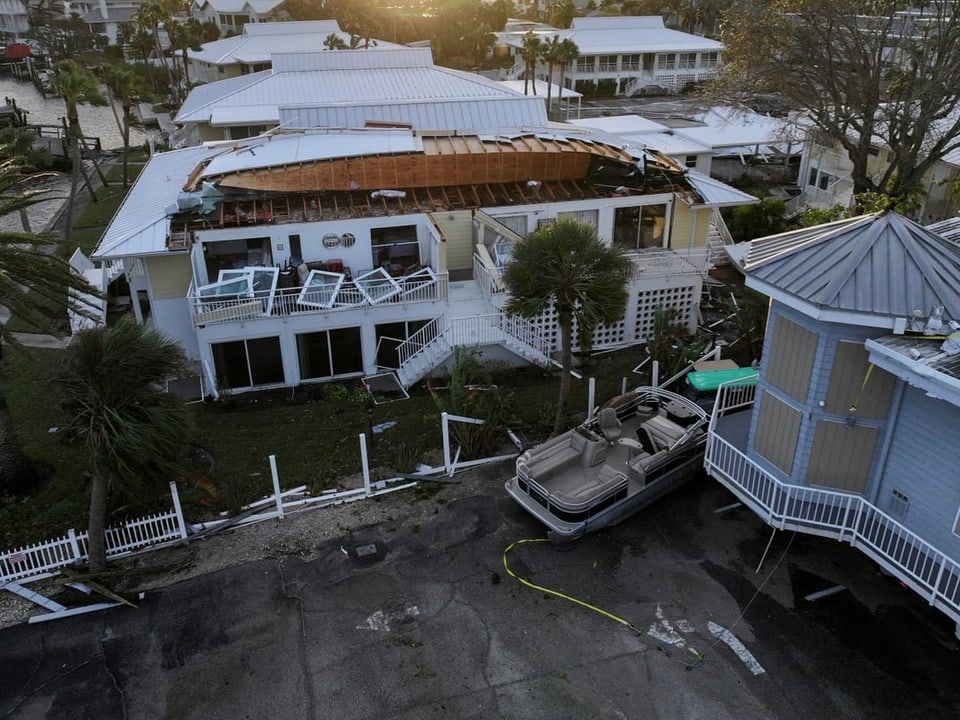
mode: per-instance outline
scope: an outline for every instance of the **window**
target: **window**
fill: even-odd
[[[233,126],[229,127],[230,139],[244,139],[258,136],[267,130],[267,125],[250,125],[248,126]]]
[[[372,228],[371,234],[372,268],[382,268],[392,276],[407,274],[406,270],[420,263],[419,243],[417,237],[417,229],[415,225],[380,228]]]
[[[830,185],[834,178],[830,175],[822,172],[819,176],[817,185],[819,189],[824,190],[828,190]]]
[[[279,336],[212,344],[211,348],[217,381],[221,388],[234,389],[276,384],[284,382],[283,364]]]
[[[599,57],[600,67],[600,72],[616,72],[618,56],[614,55],[603,55]]]
[[[297,335],[297,346],[300,375],[302,380],[331,378],[337,376],[363,372],[363,360],[360,327],[350,327]]]
[[[299,265],[303,258],[302,249],[301,236],[298,234],[288,235],[289,264],[294,266]]]
[[[401,344],[430,323],[429,319],[428,320],[405,321],[376,325],[377,349],[377,363],[378,367],[398,369],[400,365],[400,358],[398,349]],[[434,329],[433,333],[422,333],[417,339],[417,344],[426,343],[436,338],[436,325]]]
[[[700,66],[704,68],[712,68],[717,66],[719,61],[719,53],[715,51],[711,52],[701,53],[700,58]]]
[[[631,55],[624,55],[622,59],[622,69],[625,71],[635,71],[641,69],[641,56],[638,54],[633,54]]]
[[[581,223],[597,228],[598,224],[598,209],[592,209],[590,210],[572,211],[562,212],[558,213],[558,218],[563,218],[575,220]]]
[[[614,222],[614,244],[626,250],[633,250],[663,247],[666,237],[665,232],[666,204],[639,206],[616,208]]]
[[[809,172],[808,183],[809,186],[816,186],[818,170],[816,167],[811,167]]]
[[[576,68],[577,72],[586,73],[595,71],[595,57],[581,57],[576,60]]]
[[[697,67],[697,53],[681,53],[678,57],[678,68],[683,69],[693,69]]]
[[[685,166],[689,168],[696,168],[698,160],[698,155],[687,155],[684,162]]]
[[[494,218],[498,222],[518,235],[524,237],[528,231],[528,220],[526,215],[514,215],[512,216],[498,216]]]
[[[657,55],[657,68],[661,70],[672,70],[676,68],[676,54],[672,53],[662,53]]]
[[[905,520],[909,504],[909,497],[897,489],[892,489],[888,501],[888,510],[890,515],[895,519],[901,522]]]

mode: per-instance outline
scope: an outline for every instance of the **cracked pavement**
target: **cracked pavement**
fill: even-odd
[[[745,508],[714,514],[732,500],[719,486],[698,480],[617,527],[563,547],[533,543],[511,551],[510,568],[536,583],[572,595],[629,621],[641,634],[587,609],[519,584],[503,572],[502,552],[514,539],[543,536],[541,528],[504,497],[501,468],[484,481],[475,495],[438,505],[434,518],[414,528],[386,521],[318,545],[310,561],[289,556],[253,562],[148,592],[137,609],[123,608],[0,631],[0,718],[48,719],[121,718],[310,718],[428,720],[443,718],[799,718],[954,718],[960,716],[960,669],[952,623],[878,572],[866,558],[842,544],[816,538],[778,534],[760,573],[754,573],[771,532]],[[727,628],[763,670],[759,674],[707,628]],[[812,604],[802,596],[838,583],[849,589]]]

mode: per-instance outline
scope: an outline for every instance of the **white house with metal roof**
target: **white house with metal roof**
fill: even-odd
[[[293,22],[265,22],[245,24],[241,33],[203,44],[200,49],[187,49],[191,81],[196,82],[213,82],[270,69],[272,65],[272,55],[279,53],[312,53],[329,49],[325,43],[331,35],[349,48],[352,35],[341,30],[336,19]],[[367,48],[396,48],[402,46],[376,39]],[[364,45],[356,49],[365,49]]]
[[[705,459],[707,471],[774,529],[806,533],[849,543],[960,624],[960,446],[957,442],[960,412],[960,246],[902,216],[887,211],[763,238],[731,247],[731,255],[744,271],[747,285],[771,298],[757,385],[723,387],[717,397]]]
[[[405,387],[449,360],[454,345],[483,346],[485,358],[548,364],[559,340],[555,316],[528,323],[504,314],[503,271],[515,241],[556,218],[572,218],[595,226],[601,238],[628,251],[634,266],[625,320],[597,330],[594,347],[615,347],[640,341],[651,331],[657,307],[675,307],[691,331],[696,327],[703,278],[709,266],[708,235],[719,205],[753,202],[754,198],[686,170],[659,153],[630,149],[590,131],[541,127],[503,129],[486,133],[397,129],[282,131],[263,137],[160,153],[149,161],[101,239],[93,258],[121,266],[133,295],[136,318],[169,333],[203,367],[208,389],[236,392],[392,372]]]
[[[767,161],[801,155],[802,140],[793,121],[763,115],[747,109],[724,107],[697,108],[676,103],[650,105],[651,117],[628,115],[596,117],[568,121],[579,127],[589,127],[616,135],[640,147],[651,147],[665,153],[685,166],[710,175],[714,158],[735,158],[745,165],[750,160]],[[654,120],[653,117],[670,119]]]
[[[263,22],[272,11],[281,4],[283,0],[193,0],[190,10],[192,15],[203,22],[214,22],[220,29],[221,33],[228,34],[240,33],[245,25]]]
[[[455,127],[461,130],[545,124],[545,99],[521,94],[476,74],[435,66],[430,48],[377,48],[362,51],[344,50],[274,54],[273,69],[194,87],[173,121],[193,128],[198,141],[245,138],[278,127],[363,127],[368,124],[409,126],[434,130]]]
[[[564,86],[588,95],[597,93],[623,95],[639,94],[647,90],[659,92],[679,92],[689,84],[712,79],[717,75],[723,49],[721,42],[693,34],[667,28],[661,16],[593,16],[574,18],[569,29],[535,29],[530,31],[545,41],[553,37],[574,41],[579,49],[579,57],[563,69]],[[522,78],[525,71],[522,55],[524,30],[498,33],[498,42],[516,57],[516,63],[509,73],[511,79]],[[560,81],[561,69],[555,66],[553,78],[547,78],[548,66],[541,62],[537,67],[537,77],[556,83]]]

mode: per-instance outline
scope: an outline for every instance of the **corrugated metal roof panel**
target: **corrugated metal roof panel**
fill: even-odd
[[[703,205],[717,207],[736,206],[755,203],[759,202],[758,198],[726,184],[721,181],[695,171],[690,170],[685,173],[687,180],[703,201]]]
[[[960,217],[949,218],[935,223],[927,225],[927,229],[956,244],[960,244]]]
[[[150,159],[106,229],[93,255],[94,259],[99,259],[164,251],[166,247],[167,218],[166,207],[175,202],[189,175],[198,164],[208,158],[226,151],[225,147],[214,148],[201,146],[157,154]]]
[[[812,304],[829,309],[908,318],[916,309],[926,313],[932,305],[944,305],[950,317],[960,317],[960,247],[912,221],[891,211],[858,217],[751,241],[743,267],[747,274]]]
[[[271,77],[270,71],[260,72],[207,84],[200,85],[192,89],[174,119],[175,123],[188,122],[206,122],[209,118],[209,106],[223,100],[233,94],[248,88]]]
[[[547,121],[544,103],[538,98],[522,97],[514,98],[400,102],[387,105],[374,103],[303,107],[282,107],[279,112],[280,124],[285,128],[311,128],[315,127],[362,128],[367,122],[400,123],[424,130],[456,129],[460,131],[536,125],[544,125]]]
[[[402,46],[394,46],[387,48],[376,46],[360,52],[353,50],[323,50],[318,47],[316,52],[297,53],[280,51],[273,59],[273,68],[275,72],[280,73],[309,71],[382,70],[401,68],[431,68],[433,63],[431,48],[413,48]]]

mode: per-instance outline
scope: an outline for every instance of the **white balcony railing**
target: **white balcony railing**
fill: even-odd
[[[631,275],[632,280],[654,277],[670,277],[682,275],[704,275],[709,268],[709,247],[699,247],[686,250],[675,250],[663,248],[656,248],[626,253],[632,262]]]
[[[448,277],[446,273],[437,274],[427,267],[407,276],[394,278],[400,289],[385,299],[374,299],[350,281],[339,286],[333,297],[324,296],[324,302],[314,302],[309,290],[305,296],[301,287],[254,292],[248,296],[224,298],[207,296],[202,298],[197,295],[195,286],[192,282],[187,297],[195,327],[228,322],[236,322],[341,311],[367,306],[436,301],[446,299],[448,292]],[[313,293],[319,295],[324,292],[321,288]]]
[[[746,505],[772,527],[834,538],[857,548],[922,596],[932,605],[960,624],[960,564],[860,496],[819,488],[785,483],[773,476],[722,435],[723,417],[736,409],[747,409],[752,403],[753,388],[721,387],[718,393],[708,438],[705,462],[706,471],[729,489]]]

